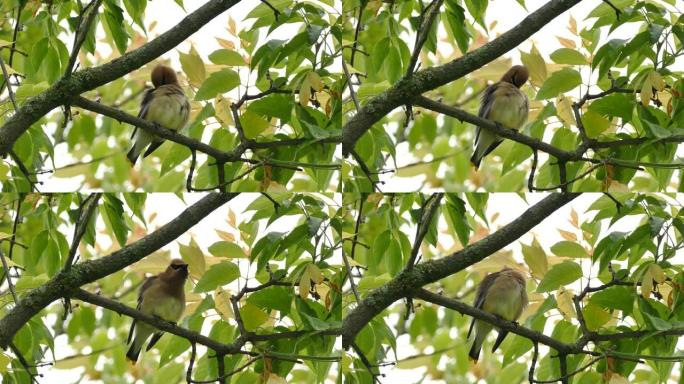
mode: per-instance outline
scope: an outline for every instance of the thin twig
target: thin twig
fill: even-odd
[[[434,0],[428,7],[423,14],[426,15],[422,18],[419,30],[417,31],[414,49],[410,61],[407,67],[406,74],[407,77],[412,75],[417,63],[420,52],[431,31],[432,26],[435,19],[438,14],[443,1],[444,0]]]
[[[14,93],[12,89],[11,84],[9,80],[9,75],[4,62],[1,55],[0,56],[0,67],[2,71],[2,73],[6,81],[7,85],[8,92],[10,100],[14,108],[15,114],[19,109],[18,104],[17,104]]]
[[[88,196],[80,207],[79,207],[77,220],[74,225],[74,233],[69,252],[67,260],[64,266],[64,270],[69,270],[72,265],[82,238],[87,230],[89,222],[95,210],[102,195],[101,193],[95,193]]]
[[[357,98],[355,91],[353,87],[353,84],[350,73],[344,60],[342,60],[342,67],[344,72],[347,79],[348,88],[350,92],[350,95],[357,111],[359,111],[361,108],[360,104]]]
[[[15,290],[13,283],[12,283],[10,274],[9,267],[4,255],[4,251],[3,253],[1,248],[0,251],[0,258],[7,280],[8,286],[12,296],[16,306],[17,305],[21,302],[20,301]]]
[[[430,196],[427,200],[421,210],[419,221],[417,224],[416,233],[411,253],[406,265],[405,269],[411,270],[415,264],[423,240],[429,229],[435,213],[439,207],[440,202],[444,195],[443,193],[438,193]]]
[[[74,33],[74,41],[71,54],[63,76],[66,78],[70,77],[74,67],[81,47],[85,40],[91,25],[95,17],[98,13],[98,9],[102,2],[102,0],[93,0],[84,8],[82,14],[79,18],[77,27]]]

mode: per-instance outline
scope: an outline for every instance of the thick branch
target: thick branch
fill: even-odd
[[[225,344],[214,340],[201,334],[165,321],[153,316],[148,315],[116,301],[86,291],[82,289],[77,289],[71,293],[71,297],[102,307],[147,323],[158,329],[184,338],[193,343],[200,344],[212,349],[218,354],[232,354],[237,353],[244,344],[241,338],[230,344]]]
[[[211,0],[187,16],[175,26],[148,43],[117,58],[108,63],[95,67],[85,69],[77,72],[67,79],[60,79],[45,91],[28,100],[24,104],[0,129],[0,154],[7,154],[21,134],[39,119],[53,109],[68,102],[75,97],[86,91],[99,87],[123,76],[141,67],[177,46],[202,27],[238,2],[240,0]]]
[[[466,268],[478,262],[511,243],[526,233],[551,214],[578,196],[577,194],[551,194],[531,207],[517,218],[494,233],[449,256],[420,263],[410,270],[404,270],[386,284],[370,292],[358,306],[352,310],[344,320],[342,325],[343,347],[347,348],[362,328],[377,315],[394,302],[402,298],[411,296],[426,284],[437,281]]]
[[[418,96],[412,103],[439,113],[453,117],[461,121],[464,121],[483,128],[504,138],[526,145],[531,148],[544,152],[553,156],[560,160],[568,160],[573,157],[573,153],[562,150],[554,146],[535,138],[523,134],[511,129],[505,128],[492,121],[476,116],[457,108],[438,102],[432,100],[422,96]]]
[[[403,78],[386,91],[370,100],[365,106],[344,125],[342,141],[343,145],[342,151],[345,156],[353,149],[356,142],[371,126],[385,116],[396,107],[409,103],[416,97],[427,91],[456,80],[498,58],[505,53],[513,49],[555,18],[582,0],[552,0],[533,13],[529,15],[513,28],[492,41],[446,64],[429,68],[416,72],[412,77]]]
[[[557,340],[544,334],[503,319],[492,314],[463,303],[459,301],[439,295],[424,289],[419,289],[414,295],[414,297],[457,311],[461,313],[489,323],[497,327],[515,334],[517,334],[530,340],[536,342],[546,345],[562,353],[578,353],[583,351],[574,344],[567,344]]]
[[[237,161],[245,150],[242,146],[236,147],[233,151],[225,152],[211,146],[200,141],[181,134],[177,132],[155,124],[151,122],[134,116],[120,110],[87,99],[82,97],[78,97],[72,101],[73,105],[116,119],[118,121],[133,125],[159,137],[182,145],[192,150],[204,153],[212,157],[218,161]]]
[[[214,193],[207,195],[197,202],[183,211],[175,218],[152,233],[104,257],[83,262],[75,265],[69,271],[61,271],[45,284],[30,291],[21,300],[20,304],[13,308],[4,318],[0,319],[0,347],[6,348],[11,341],[17,331],[35,315],[52,302],[69,294],[81,286],[104,277],[138,261],[169,243],[184,233],[215,210],[236,196],[232,194],[222,194]]]

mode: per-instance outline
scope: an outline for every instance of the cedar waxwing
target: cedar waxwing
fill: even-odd
[[[528,79],[529,73],[526,67],[519,65],[512,67],[501,77],[500,81],[491,85],[485,89],[481,99],[481,105],[478,113],[479,117],[494,121],[509,129],[518,130],[523,127],[527,120],[529,105],[527,96],[519,89]],[[475,149],[470,161],[477,169],[483,157],[490,153],[504,140],[500,136],[478,126],[476,130]]]
[[[493,314],[508,321],[514,321],[519,318],[523,310],[528,304],[528,299],[526,291],[526,282],[524,276],[518,271],[505,267],[501,271],[489,274],[483,279],[478,288],[475,299],[474,307]],[[478,360],[482,344],[493,327],[490,323],[474,319],[471,323],[467,337],[469,337],[475,325],[475,338],[469,353],[470,358],[474,361]],[[492,353],[496,350],[509,332],[499,329],[497,338],[492,349]]]
[[[169,129],[177,131],[183,128],[188,121],[190,106],[189,102],[178,82],[177,76],[172,68],[162,65],[158,65],[152,70],[151,78],[154,88],[146,90],[138,117],[152,122]],[[126,156],[132,164],[136,162],[141,152],[149,145],[149,147],[142,157],[146,157],[162,144],[164,140],[136,127],[131,138],[135,138],[134,144]]]
[[[146,279],[139,292],[137,309],[146,314],[157,317],[169,322],[176,323],[181,317],[185,308],[185,301],[184,284],[188,276],[188,265],[182,259],[174,259],[164,272]],[[151,349],[161,336],[161,331],[156,332],[153,326],[143,322],[138,324],[134,319],[130,329],[127,343],[132,343],[126,355],[131,362],[136,362],[143,345],[150,335],[154,334],[146,349]],[[131,341],[135,329],[135,338]]]

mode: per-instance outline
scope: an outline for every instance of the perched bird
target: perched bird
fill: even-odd
[[[177,131],[183,128],[188,120],[190,107],[189,102],[178,82],[177,76],[171,67],[158,65],[152,70],[151,79],[154,87],[146,91],[143,99],[138,117],[152,122],[166,128]],[[144,149],[149,146],[142,157],[146,157],[162,144],[164,140],[156,136],[136,127],[131,138],[135,138],[135,142],[126,156],[133,165]]]
[[[526,282],[524,276],[518,271],[506,267],[500,271],[489,274],[483,279],[478,288],[475,299],[474,307],[493,314],[503,319],[510,321],[517,320],[528,303],[528,299],[526,291]],[[475,325],[475,338],[469,353],[470,358],[477,362],[482,344],[493,327],[490,323],[474,319],[471,323],[467,337],[469,337]],[[492,353],[496,350],[505,338],[508,332],[504,330],[498,330],[498,336],[492,348]]]
[[[486,88],[482,96],[478,116],[498,123],[504,127],[518,131],[526,123],[529,109],[528,97],[519,89],[528,79],[529,73],[526,67],[517,65],[510,68],[501,78],[499,82],[493,84]],[[476,130],[475,149],[470,161],[477,169],[483,157],[490,153],[504,140],[500,136],[478,126]]]
[[[188,276],[188,265],[182,259],[173,259],[165,271],[155,276],[147,278],[139,292],[137,309],[146,314],[157,317],[166,321],[175,323],[180,319],[185,308],[185,301],[184,284]],[[137,323],[134,319],[129,332],[127,344],[131,344],[126,356],[131,362],[136,362],[143,345],[148,338],[154,333],[148,345],[146,350],[152,348],[162,335],[161,331],[156,332],[153,326],[143,322]],[[132,336],[135,330],[135,337]]]

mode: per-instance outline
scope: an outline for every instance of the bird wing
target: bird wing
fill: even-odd
[[[475,308],[482,309],[486,298],[487,293],[489,289],[496,279],[499,276],[500,272],[496,272],[487,275],[482,281],[479,286],[477,290],[474,305]],[[471,322],[469,330],[467,336],[469,338],[474,326],[475,322],[475,318],[473,318]]]
[[[494,93],[498,87],[499,83],[494,83],[486,88],[481,97],[481,101],[480,106],[478,113],[478,117],[484,118],[488,118],[493,102],[494,98]],[[481,128],[477,125],[474,144],[476,147],[478,141]]]
[[[153,94],[155,89],[156,88],[148,88],[145,92],[141,104],[139,113],[137,117],[140,118],[144,119],[146,116],[149,106],[150,103],[154,96]],[[131,136],[132,140],[138,128],[136,126]]]
[[[143,292],[149,288],[154,280],[158,277],[157,276],[153,276],[147,278],[141,287],[139,291],[137,304],[136,309],[140,311],[143,298]],[[129,332],[127,340],[127,345],[131,342],[133,335],[136,323],[136,319],[133,319]]]

